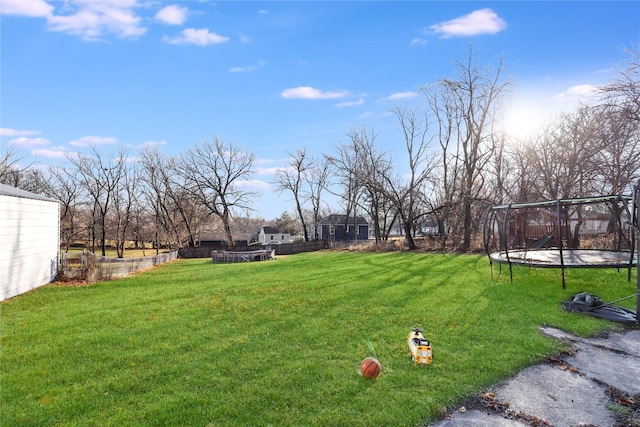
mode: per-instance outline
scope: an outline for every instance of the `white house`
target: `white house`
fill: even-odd
[[[52,199],[2,184],[0,184],[0,301],[10,298],[51,282],[57,275],[60,239],[59,234],[60,225],[59,218],[59,203]]]
[[[260,231],[258,235],[258,241],[262,244],[266,244],[270,242],[290,243],[290,234],[273,227],[268,227],[264,226]]]

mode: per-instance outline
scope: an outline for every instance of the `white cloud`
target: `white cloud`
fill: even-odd
[[[361,98],[360,99],[352,101],[346,101],[335,104],[336,107],[350,107],[359,106],[364,104],[364,100],[365,99]]]
[[[301,86],[299,87],[286,89],[281,92],[281,96],[284,98],[295,99],[331,99],[342,98],[349,95],[349,91],[323,91],[307,86]]]
[[[248,179],[250,180],[238,181],[237,184],[238,187],[248,191],[260,192],[267,191],[271,190],[271,186],[269,183],[255,179]]]
[[[188,9],[180,6],[174,5],[170,5],[161,9],[157,12],[155,16],[156,20],[165,24],[170,25],[183,25],[187,18]]]
[[[255,66],[248,66],[244,67],[240,66],[235,66],[237,67],[233,67],[228,70],[231,73],[238,73],[254,71],[256,69]]]
[[[402,92],[394,93],[389,96],[386,98],[384,98],[384,100],[393,101],[404,99],[412,98],[418,95],[414,92],[410,91],[405,91],[407,92]]]
[[[0,0],[0,14],[5,15],[14,15],[32,17],[46,17],[51,15],[54,8],[45,1],[43,0],[32,0],[28,1],[24,0]]]
[[[587,84],[573,86],[555,96],[556,100],[577,100],[584,97],[591,95],[596,92],[597,88],[596,86]]]
[[[0,137],[12,137],[31,136],[40,134],[40,132],[38,131],[22,130],[17,130],[9,128],[0,128]]]
[[[146,141],[141,144],[141,147],[152,147],[163,146],[168,144],[167,142],[163,140],[158,141],[148,140],[150,141]]]
[[[272,174],[282,167],[280,165],[290,161],[290,159],[284,157],[282,158],[256,158],[254,164],[256,165],[255,172],[258,174]]]
[[[121,0],[116,2],[100,1],[84,1],[72,0],[64,5],[73,8],[73,13],[66,15],[52,15],[47,17],[47,21],[49,30],[78,36],[87,41],[97,41],[107,34],[112,34],[124,38],[141,36],[146,32],[146,28],[140,26],[141,18],[132,10],[139,5],[136,0]]]
[[[425,45],[429,42],[427,40],[420,38],[415,38],[411,40],[410,44],[413,45]]]
[[[117,139],[113,137],[88,136],[87,136],[69,142],[70,145],[77,147],[88,147],[113,144],[117,143]]]
[[[470,14],[459,17],[452,20],[430,26],[430,29],[446,38],[460,36],[472,36],[485,33],[494,34],[506,28],[506,22],[502,19],[491,9],[486,8],[471,12]]]
[[[190,28],[182,31],[180,36],[173,38],[165,37],[165,41],[171,44],[193,44],[201,46],[206,46],[212,44],[218,44],[228,42],[229,37],[219,35],[215,33],[210,33],[208,29],[196,29]]]
[[[232,73],[236,73],[249,72],[255,71],[266,64],[266,61],[261,61],[256,64],[254,64],[247,66],[238,66],[230,68],[228,71]]]
[[[283,168],[275,166],[271,167],[262,167],[258,166],[254,168],[255,174],[260,175],[275,175],[278,171],[282,169]]]
[[[19,147],[28,148],[43,146],[49,145],[50,141],[45,138],[32,138],[24,136],[21,136],[10,141],[11,144]]]
[[[66,151],[62,148],[55,149],[47,148],[40,149],[31,150],[31,154],[37,156],[56,159],[61,159],[65,158]]]

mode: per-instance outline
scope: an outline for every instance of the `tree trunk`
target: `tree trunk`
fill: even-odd
[[[403,223],[405,234],[405,239],[409,250],[413,250],[417,249],[415,242],[412,236],[412,222],[410,221],[404,221]]]
[[[469,198],[467,197],[464,202],[463,211],[463,229],[464,231],[463,236],[463,240],[462,251],[467,252],[471,245],[471,227],[472,221],[471,202]]]

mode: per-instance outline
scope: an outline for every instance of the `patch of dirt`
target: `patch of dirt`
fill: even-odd
[[[87,287],[91,285],[86,281],[74,279],[57,279],[56,281],[49,284],[49,286],[72,287]]]
[[[566,363],[566,361],[561,357],[564,355],[571,356],[575,355],[578,350],[572,347],[564,350],[560,355],[556,356],[550,356],[544,361],[549,365],[561,370],[567,370],[573,373],[577,373],[579,374],[578,370],[574,367]]]
[[[629,395],[611,386],[608,385],[607,394],[613,403],[608,408],[613,412],[616,423],[616,427],[640,427],[640,394],[636,395]]]

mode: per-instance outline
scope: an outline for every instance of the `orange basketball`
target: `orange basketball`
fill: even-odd
[[[364,377],[370,379],[374,379],[378,377],[381,371],[381,365],[379,361],[375,358],[371,357],[367,357],[361,362],[360,367],[361,372]]]

